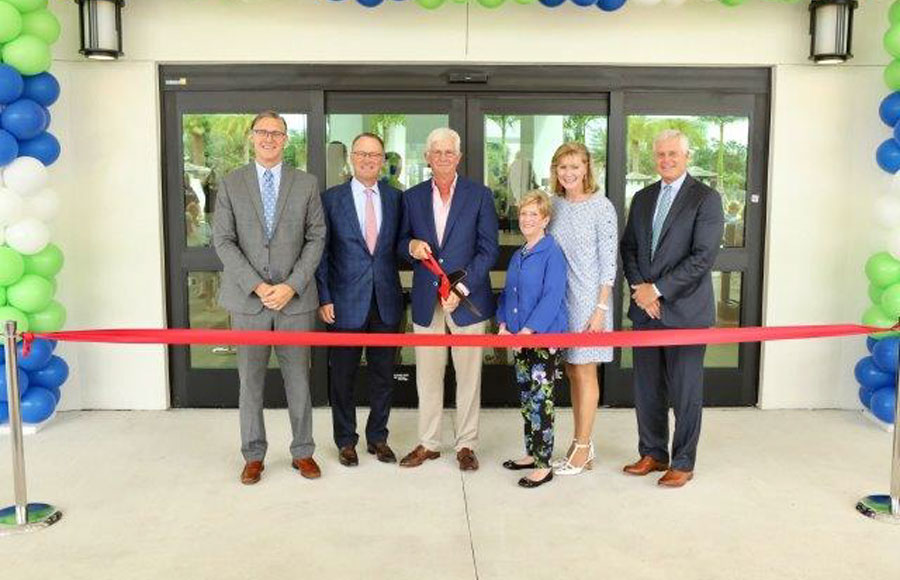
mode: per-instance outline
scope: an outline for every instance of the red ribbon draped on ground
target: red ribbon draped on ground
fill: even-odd
[[[852,324],[828,325],[653,330],[639,331],[627,330],[613,332],[517,335],[381,334],[332,332],[251,331],[207,329],[127,329],[81,330],[40,333],[23,333],[24,349],[36,338],[73,342],[166,344],[177,345],[203,344],[226,345],[350,346],[457,346],[494,348],[505,347],[533,348],[538,347],[554,347],[558,348],[595,346],[628,347],[734,343],[850,336],[900,330],[900,324],[889,329]]]

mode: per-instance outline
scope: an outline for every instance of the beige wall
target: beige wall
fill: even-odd
[[[629,6],[613,15],[569,5],[554,10],[508,3],[496,11],[450,3],[437,11],[424,11],[408,0],[368,10],[348,0],[339,3],[316,0],[144,0],[125,7],[125,59],[112,63],[86,62],[77,53],[77,16],[75,3],[57,3],[54,8],[65,26],[52,69],[63,84],[63,99],[53,108],[54,126],[64,148],[53,176],[67,202],[55,234],[69,258],[60,279],[60,296],[70,311],[69,327],[159,327],[165,324],[159,125],[156,68],[162,62],[363,62],[575,63],[652,65],[771,66],[775,73],[765,276],[764,323],[795,324],[855,321],[867,303],[862,265],[867,255],[881,246],[884,235],[867,227],[870,202],[888,180],[873,163],[874,149],[889,134],[877,119],[877,107],[884,94],[880,70],[888,60],[880,45],[889,2],[869,1],[857,12],[855,60],[841,67],[816,67],[808,64],[807,6],[752,0],[738,9],[692,0],[682,8]],[[763,407],[856,407],[852,366],[865,349],[860,338],[767,344],[763,349],[760,402]],[[64,408],[164,408],[168,401],[166,358],[162,347],[64,346],[74,373],[64,393]]]

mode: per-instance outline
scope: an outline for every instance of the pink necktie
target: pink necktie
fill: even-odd
[[[365,220],[365,240],[369,250],[370,254],[374,254],[378,234],[378,230],[376,222],[376,216],[374,202],[374,190],[367,188],[365,191],[366,197]]]

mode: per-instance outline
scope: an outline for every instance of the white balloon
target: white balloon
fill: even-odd
[[[687,1],[688,0],[664,0],[667,5],[674,6],[676,7],[684,5]]]
[[[44,249],[50,240],[50,231],[47,225],[40,221],[34,218],[26,218],[6,228],[5,234],[6,238],[6,244],[13,249],[24,255],[32,255],[37,253]]]
[[[46,186],[49,178],[47,170],[39,160],[31,157],[19,157],[4,168],[2,178],[6,187],[21,195],[28,195],[36,192]]]
[[[900,227],[900,196],[892,194],[879,195],[874,201],[873,210],[873,217],[876,222],[883,227],[891,229]]]
[[[12,224],[21,219],[23,212],[23,200],[17,193],[7,188],[0,186],[0,226],[4,226]]]
[[[888,237],[887,250],[896,258],[900,259],[900,227],[891,231]]]
[[[52,188],[45,188],[37,193],[24,199],[24,215],[28,217],[32,217],[46,223],[53,221],[59,212],[60,202],[59,196]]]
[[[890,188],[891,192],[900,195],[900,170],[891,177],[891,183]]]
[[[629,0],[629,3],[632,3],[643,6],[655,6],[660,4],[663,0]]]

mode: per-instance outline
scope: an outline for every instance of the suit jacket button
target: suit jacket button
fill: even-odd
[[[443,264],[443,262],[444,262],[442,258],[441,258],[439,259],[438,260],[439,264]]]
[[[438,282],[436,281],[434,281],[433,284],[433,286],[437,287],[438,286]]]

